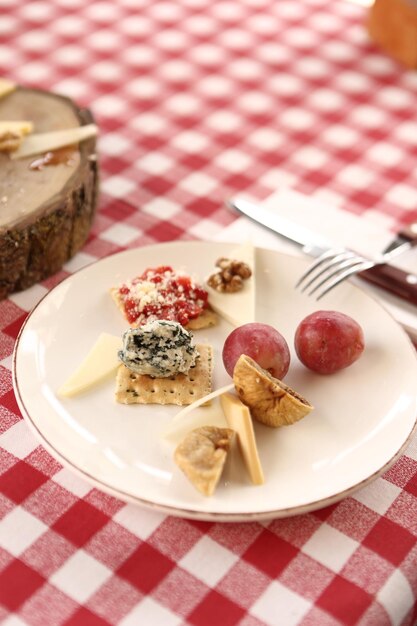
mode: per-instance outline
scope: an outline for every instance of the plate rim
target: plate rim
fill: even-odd
[[[24,419],[48,453],[64,466],[100,490],[126,503],[132,503],[144,508],[180,518],[205,521],[226,522],[248,522],[260,520],[279,519],[303,514],[329,506],[342,500],[372,482],[388,470],[400,457],[417,431],[417,413],[414,420],[414,424],[407,437],[400,447],[386,463],[369,476],[349,487],[332,495],[304,504],[291,507],[250,512],[210,512],[158,503],[148,499],[139,497],[121,489],[114,487],[99,479],[79,467],[49,442],[33,420],[30,413],[27,409],[21,393],[17,376],[17,359],[20,342],[25,329],[34,313],[50,295],[64,283],[71,280],[77,275],[97,264],[110,259],[139,251],[158,247],[208,244],[212,246],[221,247],[237,245],[232,243],[201,240],[190,241],[170,241],[117,251],[102,258],[96,259],[65,277],[44,294],[27,315],[20,329],[15,342],[12,358],[12,377],[13,387],[17,403]],[[352,287],[362,292],[381,307],[394,323],[401,328],[412,349],[416,352],[416,347],[404,329],[395,319],[388,309],[378,299],[375,295],[353,282]],[[274,254],[295,259],[303,258],[298,255],[256,245],[255,248]]]

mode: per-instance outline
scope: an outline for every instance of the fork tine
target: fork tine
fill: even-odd
[[[308,297],[316,293],[316,300],[320,299],[340,283],[356,273],[361,272],[375,266],[376,262],[363,257],[347,249],[329,249],[318,258],[300,277],[294,288],[301,287],[302,292],[307,291]]]
[[[351,269],[355,271],[356,267],[367,261],[364,258],[354,255],[345,259],[341,259],[340,262],[335,263],[327,268],[326,274],[307,294],[311,295],[317,291],[322,285],[329,282],[333,277],[344,276],[345,272]],[[309,285],[305,287],[313,285],[323,274],[321,271],[319,274],[309,281]]]
[[[357,257],[350,252],[343,252],[333,257],[328,260],[326,258],[326,263],[323,263],[322,269],[314,274],[306,284],[302,287],[301,291],[305,291],[318,280],[321,276],[325,275],[323,279],[319,285],[333,275],[333,273],[329,273],[335,268],[337,268],[333,271],[338,271],[340,267],[344,267],[348,264],[352,263]]]
[[[317,295],[316,300],[319,300],[325,295],[339,284],[344,281],[348,278],[353,274],[361,272],[373,267],[375,263],[371,261],[364,260],[363,262],[352,267],[348,269],[329,283],[325,289]]]
[[[346,251],[342,249],[329,249],[317,258],[317,260],[310,265],[307,271],[302,274],[297,282],[295,286],[296,288],[300,286],[311,274],[314,270],[321,266],[325,262],[332,259]],[[301,290],[304,291],[308,284]]]

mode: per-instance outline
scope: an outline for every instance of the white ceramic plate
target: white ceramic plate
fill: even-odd
[[[157,245],[124,252],[104,259],[89,266],[63,281],[42,300],[27,319],[17,341],[14,358],[14,383],[17,400],[24,416],[48,451],[60,461],[103,490],[123,499],[179,516],[218,521],[262,519],[286,516],[319,508],[344,497],[380,474],[396,459],[407,443],[415,425],[417,412],[417,362],[414,348],[403,330],[379,303],[355,285],[343,284],[322,302],[320,308],[335,309],[351,315],[363,326],[367,347],[359,361],[349,368],[327,377],[311,373],[298,361],[293,349],[294,332],[299,320],[318,307],[317,303],[294,290],[293,285],[306,264],[306,260],[263,249],[257,249],[257,320],[274,325],[287,338],[293,358],[286,382],[308,399],[316,407],[312,413],[293,426],[274,430],[256,423],[255,430],[266,481],[263,486],[251,486],[237,453],[228,465],[214,496],[206,499],[195,490],[172,460],[173,444],[160,436],[179,409],[175,407],[119,405],[113,399],[114,381],[110,380],[91,391],[72,399],[60,399],[55,392],[77,365],[102,331],[120,335],[127,326],[108,294],[109,288],[151,267],[162,263],[186,270],[202,279],[210,273],[217,258],[228,253],[231,245],[200,242],[180,242]],[[233,327],[222,321],[218,327],[193,333],[197,342],[211,342],[215,352],[214,388],[231,382],[221,364],[221,351],[224,340]]]

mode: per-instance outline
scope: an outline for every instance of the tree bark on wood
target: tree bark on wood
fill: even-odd
[[[76,159],[72,162],[49,165],[36,169],[31,167],[36,157],[13,160],[6,154],[0,154],[0,300],[12,293],[24,289],[56,273],[80,249],[87,239],[96,210],[98,191],[98,163],[96,155],[96,139],[92,138],[74,147]],[[93,118],[90,110],[78,108],[69,98],[38,90],[20,88],[0,101],[0,120],[25,119],[35,122],[34,132],[44,132],[93,123]],[[37,195],[41,200],[36,202]]]

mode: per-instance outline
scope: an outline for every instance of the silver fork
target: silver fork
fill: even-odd
[[[308,295],[316,295],[316,300],[320,299],[343,281],[356,274],[388,262],[393,258],[416,245],[415,241],[406,241],[392,250],[390,246],[377,260],[370,260],[352,251],[345,249],[330,249],[321,254],[311,266],[301,276],[297,282],[295,287],[300,288],[302,292],[306,291]]]

